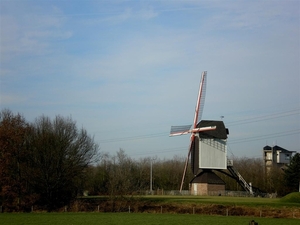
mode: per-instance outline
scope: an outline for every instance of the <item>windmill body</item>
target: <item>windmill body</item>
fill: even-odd
[[[191,167],[194,177],[190,182],[190,190],[191,194],[196,195],[208,195],[213,193],[218,195],[224,193],[225,189],[225,182],[214,173],[213,170],[223,170],[227,169],[227,141],[228,129],[225,128],[223,121],[202,120],[198,123],[197,127],[209,126],[214,126],[217,128],[215,130],[200,132],[196,134],[194,141],[192,145],[191,154]]]
[[[196,134],[194,142],[192,145],[191,154],[191,162],[192,170],[195,176],[197,175],[200,169],[227,169],[227,141],[228,129],[225,128],[223,121],[202,120],[198,123],[197,128],[205,127],[210,126],[217,128],[213,130],[200,132]]]

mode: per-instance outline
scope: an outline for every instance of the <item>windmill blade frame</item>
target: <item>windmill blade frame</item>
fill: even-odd
[[[202,72],[202,74],[199,89],[197,101],[195,109],[195,114],[194,119],[193,128],[196,128],[198,121],[201,120],[204,107],[205,99],[206,88],[207,80],[207,71]]]

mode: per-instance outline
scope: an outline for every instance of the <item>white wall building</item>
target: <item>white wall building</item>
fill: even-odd
[[[290,163],[292,156],[292,154],[296,151],[290,151],[285,149],[281,147],[276,145],[272,147],[271,147],[267,145],[263,149],[263,154],[266,170],[267,172],[274,166],[282,167]]]

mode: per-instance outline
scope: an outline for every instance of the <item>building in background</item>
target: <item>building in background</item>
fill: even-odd
[[[263,155],[266,172],[266,173],[270,172],[271,168],[275,166],[282,168],[290,163],[292,156],[293,153],[295,153],[295,151],[290,151],[285,149],[281,147],[276,145],[272,147],[271,147],[267,145],[263,149]]]

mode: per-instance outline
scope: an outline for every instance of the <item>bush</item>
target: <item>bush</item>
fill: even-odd
[[[281,197],[281,201],[285,202],[294,203],[300,203],[300,192],[295,192],[291,193],[287,195],[282,198]]]

